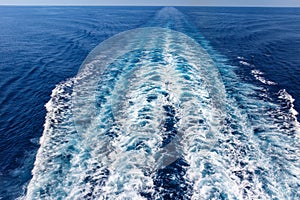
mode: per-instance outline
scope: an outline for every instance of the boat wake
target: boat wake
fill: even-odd
[[[166,28],[154,27],[140,28],[120,33],[103,42],[92,51],[83,63],[76,77],[70,79],[56,86],[51,95],[51,99],[46,105],[47,113],[44,131],[32,173],[33,177],[28,186],[26,199],[220,199],[276,199],[300,198],[300,157],[299,124],[296,117],[297,113],[292,104],[291,97],[285,90],[279,91],[278,102],[268,100],[265,90],[257,86],[242,82],[235,73],[234,66],[229,66],[210,50],[204,48],[195,40],[183,33],[187,25],[183,14],[174,8],[163,8],[155,18],[155,22]]]

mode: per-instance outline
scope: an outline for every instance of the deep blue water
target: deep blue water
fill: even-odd
[[[233,8],[187,7],[166,8],[158,7],[0,7],[0,131],[0,199],[14,199],[21,196],[30,199],[52,198],[91,199],[106,197],[113,199],[126,197],[156,199],[259,199],[300,199],[300,130],[296,112],[300,110],[300,8]],[[97,60],[97,55],[106,52],[113,56],[119,55],[113,63],[106,64],[107,69],[94,67],[104,63],[103,58],[91,68],[81,65],[89,53],[102,42],[118,33],[138,28],[143,28],[115,38],[111,43],[98,46],[84,64]],[[164,166],[150,168],[159,163],[153,157],[162,150],[176,151],[176,159]],[[93,82],[96,91],[95,100],[80,98],[82,94],[89,95],[93,88],[84,84]],[[94,78],[78,75],[90,69]]]

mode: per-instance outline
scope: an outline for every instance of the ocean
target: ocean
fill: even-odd
[[[300,199],[300,128],[298,111],[300,111],[300,8],[186,7],[33,7],[1,6],[0,14],[0,199]]]

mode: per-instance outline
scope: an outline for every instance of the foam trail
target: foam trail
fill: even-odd
[[[292,98],[285,90],[280,91],[278,101],[272,101],[265,88],[243,82],[236,74],[234,66],[226,65],[226,59],[216,53],[209,45],[189,24],[182,13],[174,8],[165,8],[157,13],[154,20],[145,26],[156,26],[157,28],[141,28],[121,33],[105,41],[93,50],[85,60],[77,76],[57,86],[53,91],[51,99],[47,105],[47,114],[44,132],[40,141],[41,146],[38,152],[33,171],[33,177],[28,186],[27,199],[154,199],[182,197],[189,199],[295,199],[299,198],[300,176],[300,142],[297,136],[298,124]],[[197,36],[198,42],[184,34],[167,28],[175,29]],[[168,170],[175,164],[185,169],[181,171]],[[157,179],[167,177],[165,182]]]
[[[77,76],[73,81],[73,99],[72,112],[77,132],[76,137],[80,138],[72,147],[77,154],[69,156],[69,164],[67,168],[62,170],[59,163],[51,165],[51,174],[60,173],[64,180],[53,183],[48,190],[62,190],[58,194],[68,199],[90,196],[94,198],[109,197],[114,199],[129,197],[141,199],[140,192],[153,193],[153,182],[151,173],[177,159],[170,157],[166,160],[162,154],[161,147],[166,145],[171,133],[167,126],[169,118],[169,113],[173,110],[179,121],[175,125],[180,132],[177,137],[181,137],[185,130],[180,127],[184,124],[188,124],[196,129],[199,125],[197,115],[202,112],[203,117],[214,109],[215,121],[224,108],[224,98],[225,92],[217,70],[206,52],[192,39],[181,33],[167,29],[157,28],[143,28],[121,33],[103,43],[92,52],[86,60]],[[42,138],[40,151],[33,172],[34,176],[29,187],[28,197],[43,196],[42,189],[36,186],[45,184],[46,179],[41,177],[51,177],[50,172],[41,170],[46,161],[43,157],[55,157],[56,151],[43,151],[50,143]],[[47,138],[50,130],[46,128],[43,138]],[[60,142],[64,143],[70,139],[56,139]],[[62,189],[66,185],[71,185],[74,187]],[[164,154],[175,153],[163,150]],[[197,104],[196,114],[193,110]],[[178,144],[178,150],[180,155],[180,145]],[[47,195],[54,195],[48,191]],[[56,149],[61,152],[66,150]],[[210,99],[210,95],[216,98]]]
[[[160,156],[160,152],[158,148],[163,140],[162,133],[164,130],[161,124],[167,119],[164,116],[165,108],[169,106],[173,107],[178,113],[182,112],[186,109],[181,107],[181,103],[180,98],[186,98],[185,95],[191,96],[188,99],[192,98],[194,91],[188,94],[188,87],[190,82],[185,79],[191,79],[181,72],[181,68],[176,66],[176,58],[187,59],[187,63],[191,64],[189,72],[193,75],[198,73],[201,77],[210,76],[207,72],[205,67],[210,67],[213,73],[213,64],[204,63],[203,66],[198,63],[203,63],[200,59],[196,59],[201,52],[209,58],[200,48],[196,49],[197,45],[184,36],[176,32],[165,29],[147,28],[143,35],[144,39],[146,31],[151,33],[141,49],[146,49],[145,59],[137,63],[138,67],[132,69],[118,80],[121,84],[116,83],[114,88],[117,92],[113,92],[111,100],[114,123],[118,124],[118,136],[113,143],[114,152],[108,155],[114,163],[105,163],[111,173],[104,188],[106,195],[114,197],[116,187],[121,187],[121,193],[113,198],[123,198],[125,194],[138,197],[139,192],[144,191],[151,192],[153,185],[152,179],[146,176],[144,170],[157,170],[152,168],[159,164],[155,158]],[[201,88],[205,94],[209,93],[213,94],[219,90],[206,79],[201,81],[205,82]],[[193,46],[196,50],[186,55],[186,49],[176,45],[175,41],[179,41],[188,46],[187,49],[191,49],[189,45]],[[154,58],[159,55],[163,58],[153,63],[144,62]],[[129,38],[140,37],[139,33],[134,31]],[[155,100],[148,101],[150,95],[156,95]],[[194,77],[199,79],[195,84],[202,84],[198,77]],[[154,37],[164,35],[163,39],[156,38]],[[220,102],[216,100],[215,105],[220,106]],[[211,76],[215,79],[218,78],[218,74]],[[162,55],[158,53],[162,48]],[[185,113],[188,117],[192,113]],[[122,171],[118,171],[124,166],[125,167]],[[152,58],[146,57],[153,54]],[[216,98],[221,97],[221,95],[216,95]],[[172,44],[172,49],[168,48]],[[151,52],[155,47],[155,52]],[[127,83],[126,84],[126,80],[131,80]],[[90,89],[86,91],[94,91]],[[130,99],[130,103],[126,103]],[[192,109],[190,104],[189,109]],[[121,178],[122,184],[120,182]]]

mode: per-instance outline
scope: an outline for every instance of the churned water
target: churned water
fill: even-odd
[[[183,7],[1,7],[0,26],[1,88],[0,199],[222,199],[300,199],[300,126],[297,118],[300,107],[300,56],[300,8],[227,8]]]

